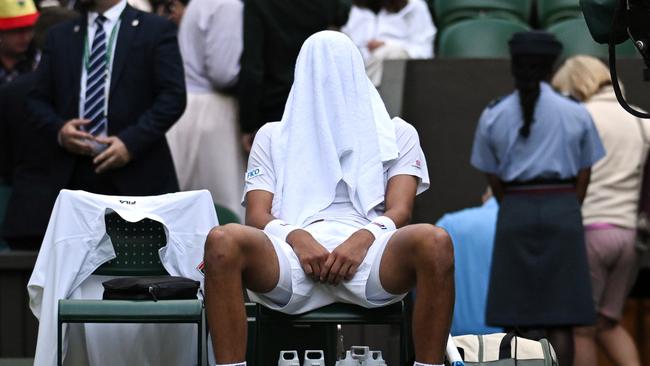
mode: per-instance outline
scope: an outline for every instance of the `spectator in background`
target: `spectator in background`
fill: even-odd
[[[39,18],[34,27],[34,43],[40,58],[40,51],[44,48],[48,30],[53,26],[64,21],[71,20],[79,16],[79,14],[72,10],[62,7],[56,2],[57,5],[46,6],[41,8]],[[48,1],[48,3],[43,2],[40,4],[54,4]]]
[[[242,140],[245,151],[250,151],[255,131],[267,122],[279,121],[283,114],[285,104],[293,81],[294,66],[301,46],[308,37],[316,32],[343,25],[346,21],[348,12],[343,0],[246,0],[244,10],[244,47],[242,56],[239,91],[240,111],[240,123],[243,134]]]
[[[582,210],[591,276],[594,304],[599,317],[595,326],[576,329],[576,355],[575,366],[589,366],[597,364],[597,344],[616,365],[627,366],[640,366],[639,354],[632,338],[620,324],[625,301],[635,279],[638,269],[638,257],[635,246],[638,207],[643,170],[647,156],[650,127],[647,122],[631,115],[621,108],[615,96],[608,68],[598,59],[588,56],[578,56],[568,59],[558,71],[552,81],[555,88],[583,102],[592,116],[607,153],[605,157],[594,165],[589,186]]]
[[[517,91],[491,104],[482,114],[476,132],[471,160],[473,166],[486,174],[491,188],[500,204],[490,280],[486,319],[488,324],[525,332],[542,330],[555,348],[560,365],[572,365],[574,356],[573,327],[591,325],[595,320],[580,207],[588,186],[591,166],[604,156],[604,150],[593,122],[587,110],[579,104],[556,93],[547,83],[562,46],[553,35],[539,31],[516,33],[510,41],[511,67]]]
[[[60,144],[52,158],[51,168],[53,183],[58,188],[80,189],[96,193],[114,195],[152,195],[178,191],[178,185],[172,159],[165,137],[167,131],[184,112],[186,97],[183,67],[176,36],[177,28],[170,21],[134,9],[123,0],[81,0],[87,9],[84,15],[54,28],[49,33],[37,73],[37,85],[28,100],[30,111],[49,139]]]
[[[482,196],[483,206],[470,208],[444,215],[436,224],[447,231],[451,238],[454,246],[456,298],[451,330],[452,335],[477,334],[488,334],[502,331],[502,328],[487,326],[485,319],[486,305],[495,231],[499,206],[489,189]]]
[[[354,42],[360,49],[366,65],[367,74],[376,87],[380,84],[383,71],[383,61],[389,59],[427,59],[433,57],[433,47],[436,30],[426,3],[422,0],[354,0],[347,24],[342,29]]]
[[[179,27],[185,11],[188,4],[189,0],[158,0],[153,2],[152,6],[154,12],[159,15],[165,17],[173,22]]]
[[[243,189],[244,162],[240,141],[238,125],[237,100],[230,94],[237,80],[240,68],[239,63],[242,51],[242,33],[243,3],[239,0],[192,0],[188,6],[179,31],[179,41],[184,63],[188,104],[184,115],[170,130],[167,135],[181,190],[206,189],[210,191],[215,202],[225,206],[241,215],[243,211],[240,201]]]
[[[12,188],[7,207],[7,215],[1,229],[2,235],[12,250],[38,250],[45,232],[57,192],[53,187],[49,175],[50,160],[56,149],[56,143],[47,139],[37,129],[30,117],[25,104],[29,91],[34,87],[36,80],[35,73],[31,72],[18,77],[13,81],[0,87],[0,174]],[[42,8],[41,15],[35,25],[35,44],[39,50],[43,45],[41,41],[50,27],[77,16],[76,12],[65,8]]]
[[[37,63],[36,50],[32,42],[34,35],[34,27],[39,15],[34,4],[33,0],[0,0],[0,86],[13,80],[20,75],[33,71]]]

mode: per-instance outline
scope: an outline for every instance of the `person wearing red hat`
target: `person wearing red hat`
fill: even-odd
[[[34,35],[34,25],[38,18],[39,14],[32,0],[0,0],[0,85],[6,84],[20,75],[34,70],[37,63],[36,51],[32,43]]]

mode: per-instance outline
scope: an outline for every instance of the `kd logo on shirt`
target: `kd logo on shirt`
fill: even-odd
[[[258,167],[259,168],[254,168],[246,172],[245,179],[248,180],[263,175],[263,173],[262,169]]]

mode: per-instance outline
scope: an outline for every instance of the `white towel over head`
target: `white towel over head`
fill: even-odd
[[[302,47],[297,60],[293,85],[288,98],[280,126],[273,137],[272,156],[276,182],[272,214],[292,224],[300,225],[311,216],[329,206],[335,198],[336,186],[342,179],[345,183],[353,206],[360,214],[372,219],[374,207],[383,202],[385,193],[383,163],[398,158],[394,123],[391,119],[377,91],[366,75],[363,60],[357,48],[345,34],[332,31],[323,31],[313,35],[306,40]]]

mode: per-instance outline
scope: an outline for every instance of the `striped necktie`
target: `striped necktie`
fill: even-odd
[[[86,87],[84,109],[84,117],[91,121],[86,127],[86,131],[93,135],[97,135],[105,131],[107,124],[105,106],[105,96],[106,79],[108,70],[107,65],[107,37],[103,25],[107,18],[100,14],[95,21],[96,29],[87,65]]]

